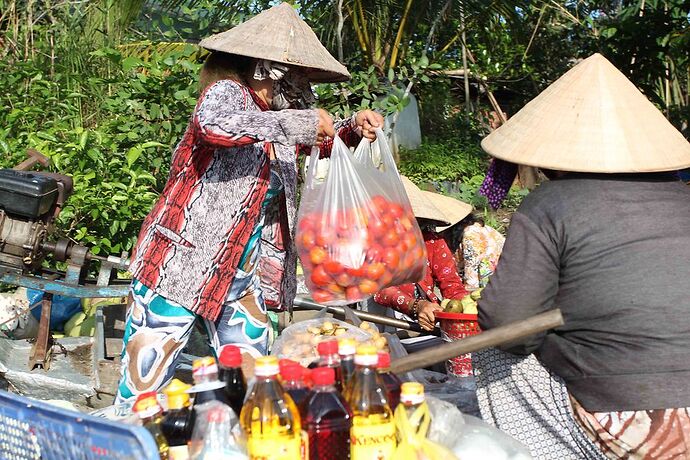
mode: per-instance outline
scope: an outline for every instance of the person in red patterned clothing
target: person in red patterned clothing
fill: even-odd
[[[200,45],[211,51],[200,74],[201,94],[185,134],[173,153],[169,177],[160,198],[144,221],[132,257],[132,301],[127,315],[121,373],[116,402],[129,400],[146,391],[156,391],[172,379],[176,364],[197,319],[202,320],[216,355],[224,345],[234,344],[253,357],[267,353],[271,338],[266,309],[290,309],[296,292],[296,255],[292,241],[296,222],[298,153],[310,153],[312,146],[319,145],[321,156],[328,156],[336,132],[347,145],[356,145],[363,136],[375,140],[374,128],[383,126],[383,117],[372,111],[363,111],[335,124],[327,111],[311,109],[314,99],[309,82],[335,82],[349,79],[348,70],[332,57],[290,5],[282,3],[227,31],[203,40]]]
[[[443,310],[440,306],[440,299],[434,291],[437,286],[443,298],[460,299],[468,294],[458,273],[454,257],[445,240],[433,230],[436,226],[448,224],[443,213],[432,204],[415,185],[405,178],[402,178],[415,215],[421,228],[427,251],[427,267],[424,278],[417,283],[412,283],[386,288],[374,295],[374,301],[383,306],[392,308],[418,321],[421,327],[426,330],[433,330],[436,320],[433,312]]]

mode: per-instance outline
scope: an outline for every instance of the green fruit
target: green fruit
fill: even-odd
[[[463,306],[462,301],[458,300],[451,300],[449,303],[447,311],[451,313],[462,313],[463,311]]]
[[[476,301],[480,299],[481,297],[481,293],[483,289],[484,288],[479,288],[471,293],[470,296],[472,299]]]

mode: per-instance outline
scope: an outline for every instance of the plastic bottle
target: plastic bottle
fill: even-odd
[[[338,353],[338,348],[339,348],[337,340],[333,339],[319,342],[317,346],[317,351],[320,357],[318,361],[318,367],[329,367],[334,369],[336,382],[336,387],[341,393],[343,390],[342,371],[340,357]]]
[[[163,417],[163,410],[158,401],[155,392],[148,392],[139,395],[133,407],[133,411],[137,414],[142,424],[152,435],[158,447],[158,452],[161,460],[167,460],[169,448],[167,441],[161,430],[161,424]]]
[[[293,460],[305,457],[306,448],[303,446],[300,419],[298,410],[289,394],[283,389],[277,378],[279,369],[277,357],[269,356],[257,358],[255,365],[255,372],[256,380],[242,409],[240,417],[240,423],[247,440],[247,449],[250,459],[281,460]]]
[[[225,383],[218,380],[218,368],[215,358],[209,356],[193,360],[193,372],[194,386],[188,391],[194,394],[194,406],[199,405],[213,400],[217,400],[229,405],[227,397],[225,393]]]
[[[392,412],[386,398],[386,393],[380,376],[376,371],[378,356],[376,347],[368,345],[358,346],[355,358],[356,367],[352,382],[346,393],[346,399],[353,413],[353,420],[351,432],[351,460],[375,460],[392,458],[396,445],[396,432]]]
[[[386,391],[388,401],[392,411],[394,412],[400,401],[401,387],[402,383],[398,376],[390,372],[390,365],[391,361],[390,354],[386,352],[378,352],[378,358],[377,371],[380,375]]]
[[[341,361],[343,392],[349,386],[355,369],[354,360],[356,349],[356,340],[346,338],[338,340],[338,351]]]
[[[424,418],[420,418],[415,424],[413,421],[412,416],[418,408],[425,404],[424,386],[422,384],[415,382],[404,382],[401,387],[401,396],[399,410],[403,410],[406,412],[408,420],[410,420],[413,428],[417,431]]]
[[[225,383],[225,395],[230,406],[237,415],[240,413],[246,394],[247,389],[246,380],[242,370],[242,356],[239,348],[232,345],[225,345],[222,350],[219,357],[220,369],[220,380]]]
[[[280,377],[281,375],[283,389],[289,394],[297,407],[300,408],[303,401],[307,398],[309,391],[303,380],[303,367],[296,363],[284,366],[280,371]]]
[[[200,423],[194,434],[194,449],[193,460],[243,460],[247,457],[242,454],[235,442],[231,433],[233,424],[236,420],[233,412],[230,407],[218,401],[212,401],[202,405],[198,409],[199,411]]]
[[[335,373],[332,368],[322,367],[313,370],[312,375],[314,386],[302,406],[302,411],[305,415],[303,424],[308,436],[309,460],[338,460],[350,458],[350,430],[352,422],[352,414],[348,405],[344,399],[337,391],[335,384]]]
[[[161,425],[161,430],[167,441],[169,446],[168,457],[171,460],[189,460],[189,454],[188,444],[191,438],[193,431],[195,418],[194,412],[190,407],[190,399],[187,391],[192,387],[174,378],[172,381],[163,391],[167,397],[168,407],[168,411],[164,416]]]

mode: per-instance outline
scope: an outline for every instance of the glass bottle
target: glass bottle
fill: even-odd
[[[137,414],[142,424],[152,435],[158,447],[158,452],[161,460],[167,460],[169,448],[167,441],[161,430],[161,424],[163,417],[163,410],[158,401],[155,392],[147,392],[139,395],[133,407],[133,411]]]
[[[218,368],[215,358],[208,356],[193,360],[193,372],[194,386],[188,391],[194,394],[194,405],[196,406],[213,400],[217,400],[229,405],[225,391],[225,383],[218,380]]]
[[[168,410],[164,416],[161,425],[161,430],[167,441],[169,446],[168,456],[170,460],[189,460],[189,454],[188,444],[191,438],[194,426],[195,417],[194,412],[190,407],[190,399],[187,391],[192,387],[175,378],[162,392],[167,396]]]
[[[341,393],[343,390],[342,371],[341,367],[340,356],[338,353],[338,342],[334,339],[319,342],[317,346],[317,351],[319,355],[318,367],[329,367],[334,369],[336,382],[336,387]]]
[[[268,460],[292,460],[304,458],[305,449],[302,442],[301,425],[298,410],[289,394],[282,387],[277,378],[279,369],[277,357],[269,356],[257,358],[255,365],[255,382],[242,409],[240,417],[240,423],[247,440],[247,449],[250,459],[257,458]]]
[[[372,460],[392,458],[396,445],[396,434],[393,414],[387,401],[385,389],[380,376],[376,371],[378,356],[376,347],[371,345],[362,345],[357,348],[355,359],[355,371],[352,382],[345,395],[353,414],[351,434],[351,460]]]
[[[338,460],[350,458],[350,430],[352,422],[352,414],[348,405],[344,399],[338,392],[335,386],[335,373],[332,368],[322,367],[313,370],[312,377],[314,385],[307,398],[302,405],[301,412],[305,414],[303,424],[308,436],[309,460]]]
[[[341,362],[343,392],[349,386],[355,369],[354,358],[356,350],[356,341],[353,339],[346,338],[338,340],[338,352],[340,356]]]
[[[391,359],[389,353],[380,351],[378,354],[378,358],[377,371],[380,375],[386,391],[388,401],[392,411],[394,412],[400,401],[401,387],[402,383],[398,376],[390,372],[390,367]]]
[[[225,383],[225,393],[228,403],[235,413],[239,416],[246,394],[247,389],[246,380],[242,368],[242,358],[241,351],[238,347],[231,345],[227,345],[223,347],[219,357],[220,369],[220,380]]]

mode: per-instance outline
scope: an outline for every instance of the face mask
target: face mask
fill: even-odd
[[[266,60],[260,60],[257,63],[254,75],[255,80],[263,80],[269,77],[273,82],[273,97],[270,105],[272,110],[281,110],[290,108],[297,109],[307,109],[315,102],[315,98],[308,80],[304,74],[297,70],[281,64]]]

